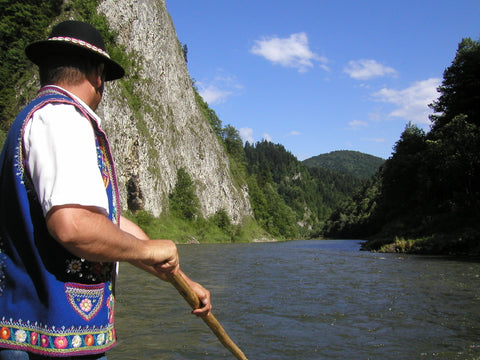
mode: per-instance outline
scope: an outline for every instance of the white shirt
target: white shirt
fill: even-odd
[[[67,104],[49,104],[35,112],[25,128],[24,137],[25,155],[26,165],[31,177],[45,216],[53,206],[72,204],[87,206],[95,206],[101,209],[104,213],[108,214],[108,199],[103,181],[98,165],[94,131],[90,121],[81,114],[75,106]],[[69,94],[82,104],[97,121],[100,126],[100,118],[85,104],[76,96]]]

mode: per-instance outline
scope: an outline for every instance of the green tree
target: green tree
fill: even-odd
[[[12,121],[20,105],[17,96],[19,95],[15,88],[16,83],[24,76],[30,63],[28,61],[24,53],[24,49],[26,45],[34,41],[45,38],[48,31],[48,27],[55,16],[59,15],[61,10],[62,0],[17,1],[3,0],[0,3],[0,120],[0,124],[6,131]]]
[[[419,190],[422,182],[421,173],[425,166],[424,159],[422,154],[426,147],[426,135],[424,131],[410,122],[401,135],[400,139],[395,143],[393,156],[387,160],[383,168],[382,177],[382,183],[383,195],[381,211],[385,212],[390,218],[406,212],[411,212],[416,209],[423,203],[422,196],[419,196]]]
[[[475,41],[470,38],[465,38],[459,43],[455,58],[450,66],[444,71],[442,84],[438,90],[441,94],[437,101],[430,105],[433,110],[438,113],[431,117],[434,132],[450,121],[456,116],[462,114],[466,115],[468,122],[480,125],[480,40]]]
[[[428,239],[413,248],[426,251],[447,252],[478,250],[480,227],[478,220],[480,211],[480,42],[469,39],[463,39],[459,46],[451,66],[445,70],[443,82],[439,89],[440,96],[431,106],[436,113],[431,116],[432,124],[430,132],[426,133],[415,125],[409,124],[394,147],[394,154],[386,162],[379,173],[375,199],[372,205],[368,218],[358,215],[361,199],[356,199],[356,207],[348,204],[332,216],[330,220],[331,230],[340,229],[339,233],[344,234],[353,229],[360,230],[361,237],[376,235],[393,241],[395,237],[420,238]],[[350,220],[356,218],[352,224]]]
[[[480,128],[476,123],[469,123],[467,115],[458,115],[442,127],[437,129],[429,142],[429,160],[432,170],[432,178],[430,182],[435,187],[430,191],[435,192],[436,206],[444,211],[480,212]]]
[[[170,210],[175,215],[190,220],[197,219],[200,213],[199,208],[200,205],[199,200],[195,193],[195,186],[188,172],[183,168],[179,168],[177,172],[177,182],[175,187],[169,197]]]
[[[225,145],[227,151],[236,161],[241,162],[245,161],[244,155],[243,142],[241,138],[237,129],[230,125],[227,125],[222,132],[222,138]]]

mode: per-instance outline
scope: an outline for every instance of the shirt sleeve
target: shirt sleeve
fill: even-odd
[[[105,214],[108,214],[108,199],[102,177],[98,165],[95,137],[93,128],[89,120],[82,115],[73,105],[63,104],[49,104],[36,111],[25,129],[24,138],[26,164],[45,215],[54,206],[70,204],[99,207]]]

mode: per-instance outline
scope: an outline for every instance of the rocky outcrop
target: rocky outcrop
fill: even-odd
[[[235,223],[252,214],[246,186],[235,184],[230,171],[229,162],[224,149],[196,103],[192,84],[178,39],[164,0],[103,0],[97,10],[105,14],[111,28],[118,33],[118,43],[124,46],[129,56],[127,60],[131,65],[128,77],[124,80],[107,84],[99,113],[104,119],[104,127],[109,137],[116,160],[122,206],[133,210],[144,209],[157,216],[168,209],[168,197],[176,183],[177,170],[182,167],[188,172],[196,186],[196,192],[200,201],[202,214],[207,217],[222,209],[226,211]]]

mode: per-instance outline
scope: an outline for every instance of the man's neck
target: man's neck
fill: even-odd
[[[68,84],[61,82],[63,83],[54,84],[66,90],[80,99],[88,106],[94,111],[96,110],[100,101],[101,97],[99,97],[93,86],[86,80],[81,83],[77,85]]]

